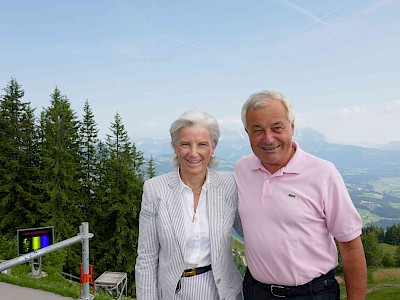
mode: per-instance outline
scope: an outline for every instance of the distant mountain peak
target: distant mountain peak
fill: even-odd
[[[400,141],[392,141],[388,143],[381,148],[381,149],[388,150],[400,150]]]
[[[306,142],[327,142],[327,141],[324,135],[316,130],[310,127],[305,127],[307,128],[296,128],[294,137],[297,141]]]

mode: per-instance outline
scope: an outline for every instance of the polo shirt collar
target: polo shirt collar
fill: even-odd
[[[296,174],[301,173],[304,167],[305,155],[305,153],[299,146],[296,141],[292,141],[292,147],[296,150],[293,156],[288,163],[288,164],[276,172],[275,174],[284,173],[292,173]],[[268,172],[262,164],[261,160],[253,154],[253,158],[249,163],[249,168],[252,170],[264,170]]]
[[[296,141],[292,141],[292,148],[296,150],[293,156],[285,167],[283,167],[283,172],[286,173],[292,173],[297,174],[301,173],[304,167],[305,155],[305,153],[299,146]]]

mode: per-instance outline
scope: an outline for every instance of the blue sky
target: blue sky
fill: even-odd
[[[280,0],[183,0],[85,1],[0,1],[0,88],[4,88],[13,76],[25,91],[24,101],[29,101],[39,111],[50,104],[50,95],[56,86],[69,98],[76,113],[80,118],[85,100],[89,101],[100,130],[100,137],[105,137],[117,111],[121,116],[125,127],[133,138],[168,136],[169,124],[185,110],[195,107],[206,111],[220,119],[222,128],[241,129],[240,110],[243,103],[250,94],[265,89],[279,90],[294,102],[296,113],[296,126],[300,128],[310,126],[321,132],[332,142],[381,144],[400,139],[400,0],[375,1],[365,0],[342,1]]]

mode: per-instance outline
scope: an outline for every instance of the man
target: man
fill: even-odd
[[[327,300],[340,298],[339,286],[335,279],[334,270],[338,263],[337,249],[333,238],[337,239],[341,255],[348,300],[365,299],[366,285],[366,265],[364,252],[360,237],[362,226],[361,218],[354,206],[341,176],[332,163],[305,152],[292,139],[294,132],[294,113],[291,103],[278,92],[266,91],[251,95],[242,107],[242,120],[254,154],[240,159],[235,168],[234,175],[237,183],[239,196],[239,212],[242,223],[245,240],[245,251],[248,267],[246,271],[243,287],[245,299],[275,299],[290,298],[294,300],[321,299]]]

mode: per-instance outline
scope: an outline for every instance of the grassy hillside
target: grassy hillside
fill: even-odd
[[[368,270],[367,293],[366,300],[396,300],[400,299],[400,268],[384,268],[370,267]],[[235,259],[235,262],[243,275],[246,267],[244,253],[244,248],[243,241],[235,237],[234,236],[232,243],[232,247]],[[396,251],[396,246],[385,244],[378,244],[381,246],[382,252],[387,253],[393,256]],[[346,294],[346,288],[342,278],[339,277],[338,280],[340,284],[341,292],[341,299],[347,299]]]
[[[366,300],[398,300],[400,297],[400,268],[381,268],[371,267],[368,268],[367,291]],[[341,299],[347,299],[346,294],[346,290],[345,285],[342,278],[339,278],[341,293]]]
[[[41,278],[33,278],[27,275],[31,272],[31,268],[26,264],[18,266],[11,269],[11,275],[0,274],[0,281],[15,285],[46,291],[63,296],[78,299],[80,295],[80,284],[66,279],[51,268],[45,268],[44,272],[48,275]],[[115,297],[103,292],[95,291],[94,294],[96,300],[115,300]],[[122,297],[123,300],[133,300],[133,298],[127,297]],[[92,288],[89,293],[93,294]]]
[[[366,300],[383,300],[381,299],[390,300],[400,299],[400,268],[370,268],[368,274],[368,287]]]
[[[368,268],[367,291],[366,300],[396,300],[400,299],[400,268],[380,268],[372,267]],[[345,284],[342,278],[338,278],[340,283],[341,295],[341,299],[347,299],[346,295],[346,291]]]
[[[32,278],[27,275],[30,271],[29,266],[23,265],[18,267],[12,268],[12,276],[0,274],[0,281],[6,282],[12,284],[44,290],[61,295],[71,297],[75,299],[79,298],[79,284],[71,282],[60,275],[52,273],[51,269],[45,271],[48,271],[48,276],[41,278]],[[400,268],[375,268],[368,268],[368,287],[366,300],[398,300],[400,293]],[[106,294],[97,292],[95,294],[95,299],[102,300],[111,300],[116,298]],[[341,299],[346,299],[345,283],[341,283]],[[239,250],[240,244],[236,243],[237,250],[241,251],[242,249]],[[133,299],[131,298],[122,298],[125,299]]]

